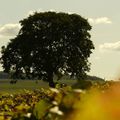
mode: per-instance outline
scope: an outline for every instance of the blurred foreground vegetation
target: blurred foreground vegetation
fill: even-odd
[[[120,120],[120,83],[118,82],[106,82],[102,83],[98,82],[94,82],[89,88],[79,89],[74,89],[70,86],[61,87],[58,83],[55,88],[45,88],[30,90],[24,89],[22,93],[13,94],[9,93],[3,94],[2,92],[0,95],[0,120],[81,120]]]

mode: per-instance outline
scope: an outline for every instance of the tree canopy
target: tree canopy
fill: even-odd
[[[45,12],[37,13],[37,12],[20,21],[21,27],[21,28],[18,34],[15,38],[11,39],[7,46],[3,46],[2,49],[1,54],[2,52],[1,62],[5,72],[12,72],[14,78],[36,78],[44,80],[49,82],[49,83],[52,87],[53,81],[53,76],[55,75],[59,76],[61,74],[66,74],[72,76],[70,77],[75,76],[79,79],[85,78],[84,77],[86,73],[86,72],[90,70],[90,64],[88,60],[92,51],[94,48],[93,42],[89,39],[91,38],[89,31],[91,30],[91,26],[89,25],[88,20],[76,14],[59,13],[53,12]]]

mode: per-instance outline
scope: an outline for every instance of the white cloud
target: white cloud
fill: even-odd
[[[40,8],[41,9],[35,10],[30,10],[27,14],[27,16],[32,15],[36,12],[39,12],[37,13],[42,12],[49,12],[47,11],[54,12],[59,12],[54,9],[44,10]],[[68,11],[68,13],[69,13],[69,12]],[[71,13],[72,13],[72,12],[71,11]]]
[[[32,15],[36,12],[45,12],[41,9],[37,9],[39,10],[30,10],[27,14],[27,16]]]
[[[99,18],[88,18],[88,21],[92,24],[111,24],[113,22],[107,17],[101,17]]]
[[[20,29],[20,25],[18,24],[6,24],[1,26],[0,27],[0,36],[13,36],[17,35],[17,34]]]
[[[113,43],[105,43],[99,46],[99,48],[101,52],[110,51],[120,51],[120,41]]]
[[[32,15],[33,15],[35,11],[31,10],[27,13],[27,16]]]
[[[55,9],[50,9],[49,11],[53,12],[57,11]]]

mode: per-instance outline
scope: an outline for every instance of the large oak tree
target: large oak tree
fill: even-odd
[[[31,15],[27,18],[20,21],[21,27],[21,28],[18,34],[15,38],[11,39],[7,46],[3,46],[1,54],[2,52],[1,62],[4,69],[4,71],[9,73],[12,72],[14,78],[36,78],[48,81],[50,86],[54,86],[53,76],[55,75],[59,76],[61,74],[66,74],[72,76],[70,77],[75,76],[79,79],[83,79],[86,74],[86,72],[90,70],[90,63],[88,62],[88,58],[92,52],[94,48],[93,42],[90,39],[91,35],[90,37],[89,31],[91,30],[91,27],[86,19],[76,14],[59,13],[53,12],[47,12],[37,13],[37,12],[33,14],[35,15]]]

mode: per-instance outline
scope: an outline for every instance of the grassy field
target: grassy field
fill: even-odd
[[[36,83],[36,80],[18,80],[16,84],[10,84],[10,80],[0,80],[0,93],[5,93],[3,92],[7,93],[5,92],[10,93],[16,92],[14,93],[19,92],[21,92],[25,89],[32,90],[42,88],[48,88],[49,87],[47,82],[43,82],[42,80],[38,80],[38,83]],[[68,85],[72,85],[77,81],[69,80],[61,80],[58,82],[62,83],[66,83]]]
[[[32,90],[37,89],[41,87],[47,88],[48,86],[48,84],[44,82],[40,81],[38,81],[37,85],[36,82],[32,80],[18,80],[16,84],[10,84],[10,80],[0,80],[0,92],[3,92],[1,93],[6,92],[10,92],[8,93],[13,92],[11,93],[16,92],[20,92],[25,89]]]

